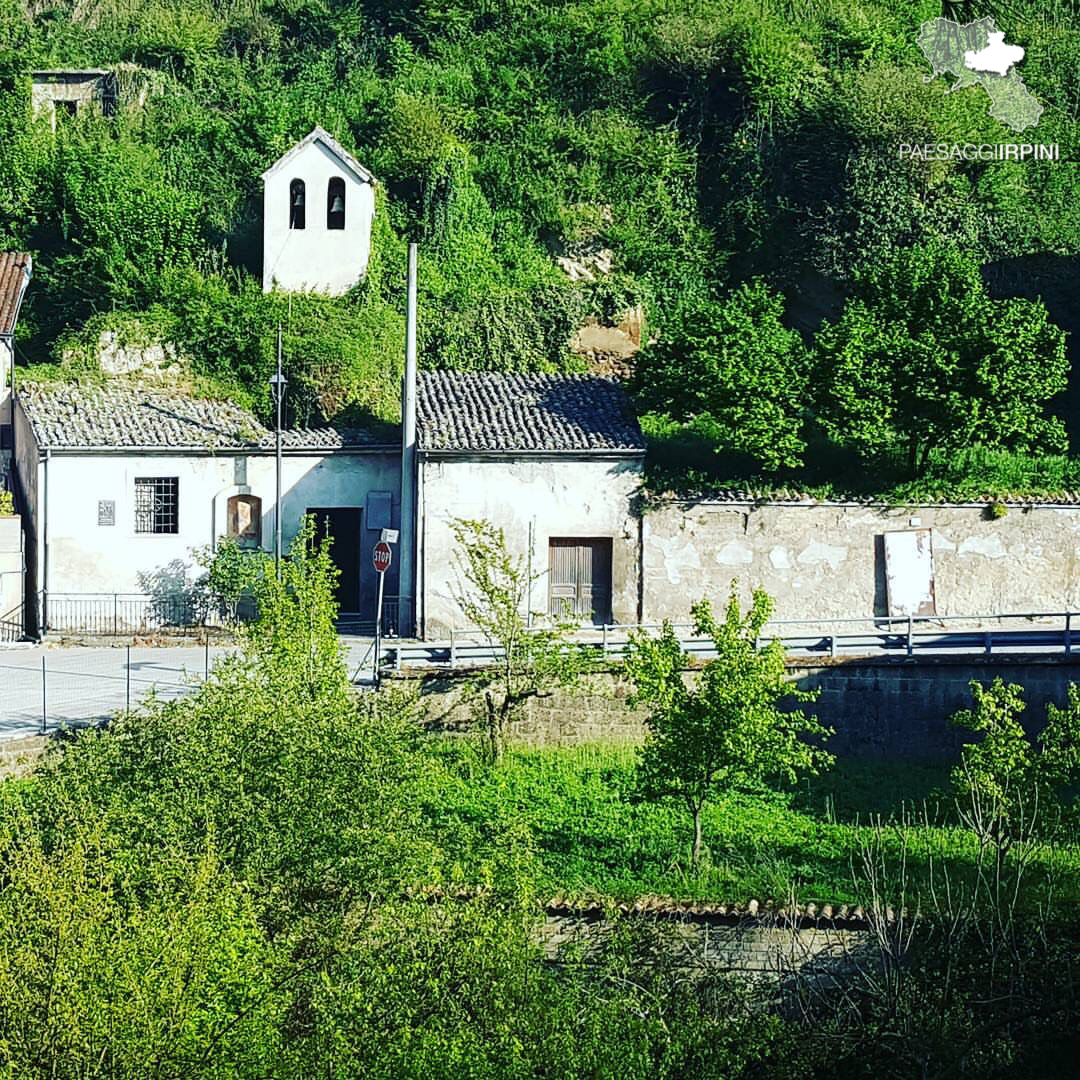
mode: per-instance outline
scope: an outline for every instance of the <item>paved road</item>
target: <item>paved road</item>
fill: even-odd
[[[202,646],[175,648],[131,648],[130,653],[130,682],[127,668],[128,652],[127,648],[21,648],[0,650],[0,739],[41,732],[43,712],[47,729],[100,722],[126,707],[129,694],[132,705],[152,691],[169,700],[188,692],[202,680],[208,658],[210,665],[227,650],[211,647],[208,655]]]
[[[97,723],[124,709],[129,701],[134,705],[153,690],[162,698],[173,699],[191,691],[202,681],[207,667],[232,649],[217,647],[130,648],[130,681],[127,668],[128,652],[125,646],[55,648],[33,646],[0,648],[0,740],[40,733],[44,712],[47,730]],[[371,668],[370,639],[355,637],[342,638],[351,677]]]

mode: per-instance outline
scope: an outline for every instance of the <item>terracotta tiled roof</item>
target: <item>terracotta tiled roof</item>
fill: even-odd
[[[31,258],[28,254],[0,252],[0,334],[12,334],[14,330],[20,299],[31,270]]]
[[[624,391],[616,379],[598,376],[533,374],[426,372],[419,376],[417,411],[419,448],[425,451],[542,452],[644,452],[645,440]]]
[[[251,412],[227,401],[198,399],[125,385],[85,386],[61,383],[22,384],[18,390],[18,398],[29,420],[39,447],[57,450],[167,449],[209,452],[217,450],[272,450],[275,444],[275,433],[260,423]],[[282,433],[284,449],[322,451],[371,448],[386,444],[381,432],[328,427],[316,429],[291,429]]]

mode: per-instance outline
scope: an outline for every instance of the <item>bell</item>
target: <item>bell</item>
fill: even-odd
[[[344,212],[344,201],[341,194],[336,194],[333,198],[330,208],[330,212],[334,214],[340,214]]]
[[[293,207],[302,207],[304,204],[304,196],[301,190],[296,190],[292,203]]]

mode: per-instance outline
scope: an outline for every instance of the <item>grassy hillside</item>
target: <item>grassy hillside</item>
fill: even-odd
[[[401,334],[404,245],[411,238],[422,243],[421,350],[430,367],[551,369],[567,365],[570,334],[588,314],[606,318],[641,302],[653,334],[662,335],[751,276],[783,294],[787,320],[807,334],[836,312],[853,274],[888,251],[941,237],[976,255],[995,295],[1041,295],[1059,326],[1076,322],[1075,281],[1080,245],[1080,31],[1075,6],[1063,1],[944,5],[953,18],[995,14],[1009,41],[1024,44],[1023,79],[1046,109],[1037,130],[1017,137],[988,115],[988,96],[979,89],[948,95],[914,43],[920,22],[944,12],[930,2],[730,0],[438,0],[354,3],[317,0],[0,0],[0,247],[30,249],[37,258],[35,283],[21,330],[21,358],[85,375],[84,346],[110,327],[133,340],[175,340],[215,386],[264,410],[276,322],[287,319],[293,414],[300,420],[394,414]],[[261,170],[317,123],[327,128],[382,181],[370,279],[343,301],[262,296],[259,286]],[[124,85],[147,90],[145,106],[65,123],[55,136],[29,113],[29,72],[38,67],[116,67]],[[898,160],[898,142],[1031,140],[1060,143],[1061,162],[922,163]],[[592,283],[571,284],[553,256],[592,247],[614,251],[614,271]]]

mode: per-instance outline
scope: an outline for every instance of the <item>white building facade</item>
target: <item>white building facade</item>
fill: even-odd
[[[375,206],[375,177],[318,126],[263,173],[263,291],[279,288],[288,291],[314,291],[332,295],[342,295],[359,282],[367,271]]]
[[[559,613],[590,625],[634,624],[638,619],[640,586],[639,555],[641,520],[634,503],[642,485],[645,443],[622,389],[614,379],[586,376],[432,372],[420,374],[417,406],[418,420],[417,591],[420,635],[437,639],[463,623],[456,599],[460,581],[457,546],[451,529],[454,519],[485,520],[502,529],[510,552],[525,558],[526,569],[538,577],[524,606],[540,615]]]
[[[12,404],[11,389],[14,376],[14,337],[19,315],[32,274],[32,259],[28,254],[0,252],[0,491],[4,491],[12,444]]]
[[[26,383],[18,389],[15,436],[18,500],[24,519],[29,632],[132,632],[150,609],[158,626],[198,621],[185,604],[201,571],[194,554],[232,536],[245,548],[274,550],[276,491],[275,437],[248,412],[226,402],[193,400],[119,380],[101,387]],[[418,377],[414,573],[406,595],[415,598],[415,628],[422,637],[441,636],[462,622],[458,608],[459,550],[451,528],[454,519],[484,519],[503,529],[511,552],[525,559],[537,578],[528,611],[562,613],[589,624],[631,624],[638,618],[640,522],[634,507],[642,476],[645,442],[617,382],[597,377],[430,372]],[[374,625],[378,580],[371,555],[383,529],[401,530],[402,448],[398,430],[347,431],[331,428],[283,432],[281,514],[284,552],[307,514],[333,539],[331,554],[339,572],[338,603],[346,622]],[[385,583],[384,629],[395,633],[402,552],[398,547]],[[401,614],[403,632],[413,628],[412,606]]]
[[[232,536],[246,548],[274,550],[276,478],[274,437],[243,410],[222,402],[202,402],[126,389],[30,386],[20,389],[17,413],[16,450],[21,503],[28,513],[27,548],[33,631],[74,629],[111,631],[109,619],[139,621],[149,601],[159,604],[166,623],[185,621],[184,600],[199,572],[193,553]],[[342,613],[373,617],[377,579],[369,559],[361,557],[377,542],[380,530],[397,525],[398,451],[363,434],[322,429],[285,432],[282,459],[282,547],[286,552],[306,513],[314,516],[319,530],[332,535],[332,556],[340,571],[338,598]]]

